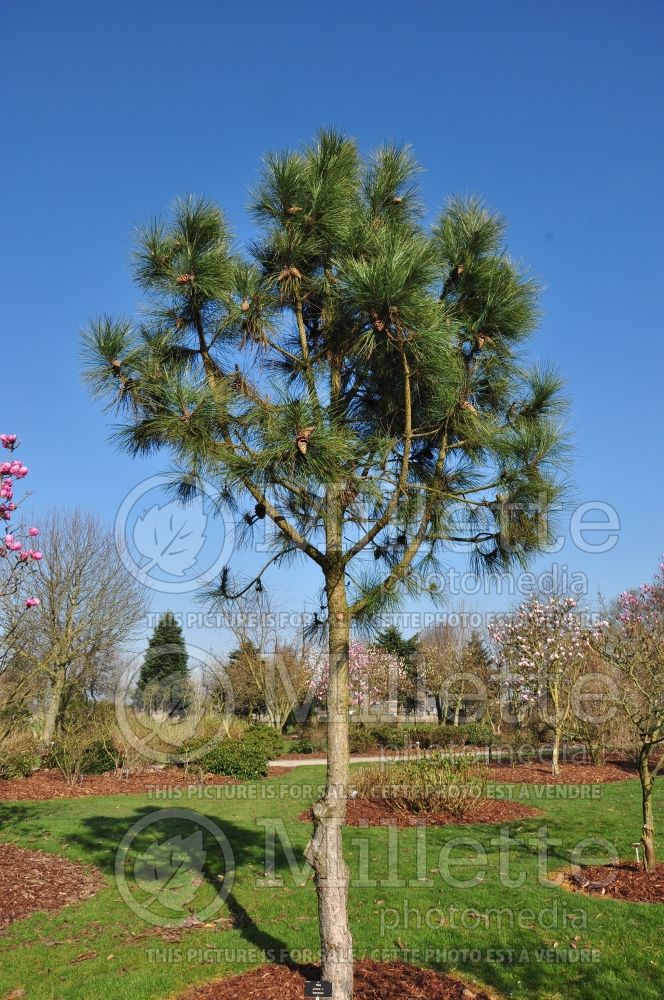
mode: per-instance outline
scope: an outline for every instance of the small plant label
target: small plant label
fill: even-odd
[[[332,983],[328,981],[323,980],[321,981],[305,981],[304,996],[307,997],[332,997]]]

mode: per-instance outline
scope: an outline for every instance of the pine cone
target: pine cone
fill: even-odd
[[[298,431],[295,440],[297,447],[301,454],[305,455],[307,451],[308,442],[315,428],[313,425],[302,429]]]
[[[176,283],[180,285],[193,282],[195,277],[194,273],[185,273],[180,275],[176,279]]]

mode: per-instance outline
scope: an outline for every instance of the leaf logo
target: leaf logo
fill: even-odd
[[[183,577],[188,569],[194,565],[205,541],[205,531],[207,524],[207,517],[201,503],[185,509],[176,500],[164,505],[155,504],[136,520],[133,530],[133,541],[139,553],[147,560],[147,565],[142,566],[143,572],[148,573],[155,567],[172,577]]]
[[[161,843],[156,841],[142,854],[138,855],[134,867],[134,878],[138,886],[151,897],[141,903],[145,908],[156,902],[173,911],[179,911],[193,900],[203,880],[202,873],[206,858],[202,831],[198,830],[186,837],[177,835]]]

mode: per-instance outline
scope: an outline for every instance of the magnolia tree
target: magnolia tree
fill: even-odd
[[[375,646],[368,646],[358,642],[350,642],[349,647],[348,674],[349,678],[349,701],[356,709],[360,717],[365,718],[378,708],[382,712],[391,708],[395,714],[399,699],[411,690],[412,680],[403,662],[393,654]],[[327,700],[330,674],[328,657],[324,657],[317,670],[317,676],[314,683],[314,696],[323,703]]]
[[[553,734],[552,771],[554,775],[559,775],[559,753],[561,742],[572,721],[578,682],[587,656],[591,634],[584,616],[576,610],[576,601],[570,597],[552,596],[545,604],[534,598],[518,607],[513,617],[489,630],[497,648],[497,660],[502,672],[503,688],[525,713],[536,709]]]
[[[352,997],[353,953],[347,910],[348,870],[343,857],[342,832],[349,787],[349,663],[352,626],[370,628],[407,596],[439,595],[435,580],[446,547],[460,544],[487,571],[525,564],[551,540],[547,514],[560,496],[559,466],[566,446],[560,427],[560,380],[549,369],[527,370],[522,345],[536,324],[538,287],[506,253],[503,222],[475,200],[453,199],[429,228],[417,187],[418,168],[408,148],[386,147],[363,162],[354,141],[328,130],[305,150],[268,155],[250,206],[257,229],[246,249],[237,248],[221,211],[208,201],[180,200],[169,222],[153,221],[140,233],[134,272],[150,303],[137,320],[103,318],[93,323],[85,341],[91,358],[86,374],[94,391],[127,415],[118,440],[134,453],[169,452],[176,485],[184,499],[202,487],[217,493],[215,509],[243,519],[248,529],[267,521],[270,554],[255,583],[269,567],[307,560],[321,573],[321,625],[327,636],[329,663],[327,694],[328,763],[325,792],[312,809],[314,831],[306,852],[317,888],[323,974],[338,1000]],[[219,595],[230,602],[238,590],[228,567],[219,579]]]
[[[637,744],[638,765],[642,794],[643,827],[642,836],[646,869],[653,872],[656,862],[655,831],[652,799],[655,779],[664,766],[664,564],[662,562],[652,583],[642,585],[638,593],[626,592],[619,597],[617,619],[606,627],[597,645],[602,656],[617,669],[621,682],[615,691],[615,698],[622,710]]]
[[[0,434],[0,443],[13,457],[0,463],[0,521],[4,523],[4,535],[0,537],[0,677],[2,681],[2,700],[3,736],[7,727],[11,725],[12,713],[18,705],[22,705],[30,690],[30,673],[24,669],[25,664],[17,655],[15,641],[19,630],[23,627],[26,614],[39,606],[40,601],[31,590],[33,580],[31,572],[42,559],[42,552],[35,546],[39,530],[35,525],[24,529],[13,525],[18,506],[15,496],[16,483],[28,476],[28,467],[12,455],[18,446],[17,434]]]

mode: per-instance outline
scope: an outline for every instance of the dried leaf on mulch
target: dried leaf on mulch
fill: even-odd
[[[355,962],[354,1000],[491,1000],[490,996],[444,974],[398,962],[382,963],[370,959]],[[291,967],[283,965],[267,965],[243,974],[194,987],[181,996],[178,1000],[236,1000],[240,997],[244,1000],[303,1000],[305,980],[317,980],[320,976],[320,970],[313,967]]]
[[[577,871],[564,873],[564,885],[572,890],[630,902],[664,903],[664,862],[656,865],[653,872],[647,873],[642,864],[637,866],[636,861],[624,861],[616,864],[591,866],[585,866]]]
[[[495,799],[483,798],[474,800],[466,816],[460,817],[447,812],[420,813],[406,813],[395,811],[386,800],[378,798],[359,798],[348,799],[346,818],[346,826],[392,826],[405,827],[421,824],[436,826],[503,823],[540,816],[542,810],[506,799]],[[312,820],[311,810],[307,810],[298,816],[301,821]]]
[[[25,778],[9,780],[0,780],[0,801],[32,800],[38,801],[96,796],[115,796],[125,794],[138,794],[177,787],[201,787],[211,785],[239,784],[238,780],[225,776],[207,775],[200,781],[194,780],[190,774],[186,775],[183,769],[173,767],[164,769],[148,768],[132,773],[126,778],[111,772],[104,774],[84,777],[79,784],[68,785],[58,770],[40,770]],[[268,777],[284,773],[287,769],[274,767],[269,770]]]
[[[68,904],[93,895],[106,884],[101,873],[91,866],[83,866],[52,854],[24,849],[14,844],[0,844],[0,883],[2,890],[0,897],[0,928],[4,928],[12,922],[30,915],[35,912],[55,910]]]

